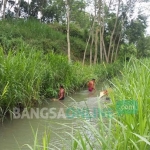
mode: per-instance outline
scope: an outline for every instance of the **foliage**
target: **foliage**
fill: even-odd
[[[0,43],[6,53],[10,50],[13,50],[20,49],[21,45],[24,44],[30,47],[31,48],[35,48],[39,50],[43,50],[45,54],[46,53],[50,51],[53,51],[60,54],[65,54],[67,53],[66,49],[67,49],[66,29],[66,25],[61,25],[57,23],[53,24],[42,24],[38,21],[33,19],[26,21],[25,21],[21,19],[19,20],[4,20],[0,22]],[[85,38],[87,38],[82,30],[77,26],[73,24],[72,24],[70,29],[70,33],[72,41],[71,46],[72,44],[72,54],[72,58],[77,59],[75,60],[79,60],[83,59],[81,55],[79,55],[81,51],[83,52],[85,48],[86,43],[85,42]]]
[[[73,150],[79,150],[77,149],[84,150],[94,149],[113,150],[127,149],[132,150],[146,150],[150,148],[150,134],[149,130],[150,126],[150,121],[149,117],[150,111],[150,101],[149,97],[150,79],[149,77],[150,71],[149,69],[150,67],[149,59],[139,60],[131,58],[129,62],[125,64],[123,70],[120,77],[115,77],[112,82],[109,82],[114,85],[112,91],[109,95],[113,103],[104,105],[107,108],[111,108],[111,113],[109,116],[105,116],[101,113],[93,122],[92,118],[90,122],[89,118],[87,119],[78,119],[78,123],[80,124],[80,127],[76,128],[62,124],[62,126],[68,127],[72,132],[66,132],[70,137],[71,141],[60,137],[66,145],[64,143],[65,149],[68,149],[68,145],[70,146],[69,148]],[[133,100],[137,101],[138,105],[138,112],[134,114],[119,114],[116,108],[116,104],[119,99],[120,101],[127,100]],[[98,109],[103,110],[100,106],[100,104]],[[54,143],[49,142],[49,146]]]
[[[134,115],[124,114],[126,115],[116,116],[116,117],[119,122],[114,126],[116,127],[114,131],[113,130],[113,134],[118,142],[116,149],[121,149],[125,147],[128,147],[128,149],[145,149],[145,150],[150,148],[150,143],[148,143],[150,135],[149,130],[150,125],[149,114],[149,106],[150,108],[149,101],[149,94],[148,90],[150,85],[149,72],[150,72],[149,67],[149,59],[139,60],[132,58],[129,63],[126,64],[123,71],[122,70],[122,75],[121,79],[117,79],[115,78],[113,82],[115,87],[112,97],[113,107],[117,106],[116,105],[116,100],[136,100],[138,103],[138,113]],[[121,133],[123,134],[118,134]]]
[[[77,0],[70,0],[68,1],[70,12],[70,36],[78,38],[72,45],[80,40],[87,42],[90,34],[90,29],[95,19],[95,25],[93,28],[93,32],[95,35],[97,31],[97,37],[94,36],[95,39],[93,45],[93,49],[98,50],[95,54],[96,54],[99,62],[106,61],[107,63],[115,61],[118,56],[118,49],[121,49],[121,45],[123,44],[130,47],[130,44],[134,44],[139,53],[134,56],[143,57],[150,54],[147,50],[143,51],[140,49],[141,42],[145,37],[145,30],[147,26],[146,21],[147,17],[145,17],[139,10],[137,18],[133,16],[135,9],[136,0],[119,1],[114,2],[109,5],[104,1],[99,2],[96,0],[94,1],[95,5],[95,17],[88,12],[87,11],[88,5],[90,5],[90,1],[84,0],[79,1]],[[28,39],[27,43],[39,49],[44,49],[46,53],[48,50],[47,48],[53,49],[54,51],[59,53],[61,52],[60,48],[63,47],[62,49],[65,51],[67,47],[67,43],[63,46],[66,41],[66,8],[65,1],[61,0],[32,0],[31,2],[27,2],[23,0],[19,1],[21,5],[13,0],[7,2],[9,8],[6,9],[6,18],[13,18],[14,16],[14,21],[13,25],[16,24],[15,28],[11,26],[13,24],[9,22],[9,25],[3,25],[2,30],[0,37],[4,42],[7,37],[12,38],[20,38],[24,40]],[[34,18],[44,24],[41,25],[39,23],[29,19]],[[22,25],[18,23],[18,19],[22,19]],[[42,18],[41,19],[38,17],[38,13],[41,13]],[[50,23],[50,28],[46,27],[46,23]],[[76,47],[71,47],[71,54],[73,49],[79,49]],[[33,23],[33,25],[29,25],[29,21]],[[78,46],[83,47],[82,43]],[[51,27],[57,30],[53,31]],[[100,29],[103,32],[100,35]],[[60,46],[56,43],[61,43],[61,46]],[[38,39],[42,39],[40,43]],[[86,48],[82,48],[81,52]],[[8,43],[12,43],[9,40]],[[88,52],[87,57],[89,54],[89,50]],[[129,48],[124,48],[127,50]],[[27,25],[27,28],[24,26]],[[77,52],[80,53],[80,50]]]
[[[139,15],[137,19],[134,20],[132,19],[130,24],[127,26],[126,35],[127,33],[127,38],[129,42],[129,43],[133,43],[136,44],[143,36],[144,38],[144,32],[146,28],[147,24],[146,26],[146,17],[144,16]]]
[[[144,37],[139,40],[137,44],[137,56],[138,58],[143,57],[150,57],[150,36],[146,36],[148,37]]]
[[[119,56],[118,56],[120,60],[124,61],[125,58],[136,57],[137,55],[137,50],[135,45],[133,44],[122,44],[120,47]]]
[[[19,103],[22,103],[22,105],[29,107],[33,105],[33,103],[42,103],[42,97],[57,97],[58,90],[60,85],[64,85],[67,94],[74,91],[84,87],[91,78],[96,78],[98,82],[100,79],[112,74],[113,75],[112,69],[112,68],[108,66],[105,69],[104,66],[93,66],[89,68],[89,66],[84,66],[79,62],[73,62],[69,65],[66,55],[60,55],[50,52],[45,55],[42,51],[38,51],[25,45],[21,45],[20,49],[10,50],[6,53],[1,47],[0,52],[1,55],[0,60],[0,93],[6,93],[1,97],[0,104],[1,107],[10,109]],[[104,70],[107,69],[107,71]],[[96,69],[99,68],[101,69]]]
[[[149,96],[150,80],[149,76],[150,72],[150,66],[149,59],[138,60],[132,57],[129,62],[125,63],[123,70],[121,72],[122,75],[119,78],[115,77],[111,83],[113,85],[113,89],[109,95],[111,97],[112,103],[108,103],[103,106],[106,108],[111,108],[110,114],[106,116],[102,113],[104,109],[99,103],[98,107],[101,111],[98,117],[93,120],[92,114],[91,117],[78,119],[78,124],[81,125],[77,128],[75,128],[70,125],[62,124],[58,124],[64,127],[66,127],[73,132],[67,132],[65,133],[71,137],[67,139],[59,136],[62,141],[64,149],[79,150],[99,149],[108,150],[119,150],[123,149],[136,150],[146,150],[150,148],[150,134],[149,130],[150,126],[150,101]],[[129,114],[125,113],[123,114],[119,114],[116,108],[116,102],[121,101],[129,100],[131,101],[135,100],[138,104],[138,109],[137,113]],[[55,146],[51,141],[47,141],[46,134],[45,136],[45,142],[49,143],[49,147]],[[37,150],[39,147],[33,147],[32,150]],[[47,136],[50,133],[47,129]],[[57,144],[56,146],[59,150],[58,146]]]

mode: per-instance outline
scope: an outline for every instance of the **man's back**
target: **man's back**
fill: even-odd
[[[60,87],[59,94],[59,100],[63,100],[65,96],[65,91],[63,87]]]
[[[95,79],[94,79],[88,82],[88,90],[91,91],[94,89],[95,89]]]

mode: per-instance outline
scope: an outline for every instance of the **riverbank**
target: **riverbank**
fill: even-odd
[[[125,64],[123,70],[121,71],[122,75],[120,79],[116,77],[111,81],[113,85],[113,92],[109,95],[113,104],[109,104],[109,108],[111,108],[112,112],[112,117],[105,119],[101,116],[97,121],[98,129],[96,130],[94,126],[90,122],[85,120],[83,123],[87,125],[87,129],[91,134],[94,140],[94,145],[93,140],[89,140],[88,135],[87,137],[86,131],[82,132],[78,130],[76,131],[77,135],[72,137],[72,144],[73,142],[72,148],[76,150],[79,149],[84,150],[91,149],[114,150],[120,150],[124,149],[133,150],[146,150],[150,149],[150,121],[149,117],[150,111],[150,101],[149,97],[150,79],[149,74],[150,76],[150,63],[149,59],[144,59],[140,60],[133,58],[129,61],[130,62]]]
[[[24,111],[24,118],[21,114],[22,118],[17,115],[17,118],[13,118],[13,120],[6,119],[3,124],[4,125],[0,124],[0,148],[4,150],[8,149],[15,150],[22,150],[37,149],[35,150],[44,149],[42,145],[40,144],[45,143],[48,147],[48,149],[57,149],[56,146],[60,149],[70,150],[71,145],[71,140],[70,136],[66,132],[72,133],[72,127],[77,130],[78,129],[82,126],[83,126],[84,122],[83,121],[87,118],[79,117],[83,115],[82,110],[88,106],[90,106],[92,110],[97,107],[96,100],[100,90],[104,88],[105,83],[101,83],[96,86],[97,91],[93,93],[89,92],[86,88],[79,91],[66,97],[64,101],[48,101],[45,103],[41,105],[36,107],[32,107],[32,109],[28,110],[26,114]],[[66,111],[73,107],[75,108],[79,108],[81,111],[81,113],[78,112],[79,116],[73,115],[71,118],[71,112]],[[62,115],[63,111],[66,115],[66,118]],[[67,112],[69,113],[67,118]],[[33,109],[35,110],[33,114]],[[35,137],[35,141],[34,143],[34,139]]]
[[[77,150],[79,149],[84,150],[93,149],[112,150],[110,149],[117,150],[127,149],[132,150],[150,150],[150,121],[149,116],[150,112],[150,101],[149,97],[150,79],[149,74],[150,76],[150,64],[148,59],[139,60],[132,58],[129,62],[125,64],[123,70],[121,71],[122,75],[121,78],[114,78],[111,82],[114,86],[113,90],[109,95],[112,103],[107,105],[111,109],[112,113],[110,118],[105,118],[101,115],[96,119],[97,123],[93,125],[93,121],[84,119],[79,120],[77,121],[83,123],[77,129],[72,126],[62,124],[62,126],[68,127],[72,131],[63,133],[68,135],[70,136],[70,142],[61,140],[67,144],[66,148],[64,143],[63,146],[68,150],[72,149]],[[40,146],[51,148],[53,144],[49,137],[50,131],[46,130],[44,135],[42,139],[46,144]],[[32,150],[36,150],[39,148],[38,144],[34,144],[37,145],[31,148]],[[37,138],[35,136],[35,143],[37,142]],[[92,103],[95,102],[91,98]],[[63,135],[59,139],[63,139]],[[56,149],[60,147],[56,145]],[[37,131],[36,135],[39,133]]]
[[[0,61],[1,65],[0,76],[1,76],[0,80],[1,86],[0,85],[1,101],[0,99],[1,114],[6,114],[4,113],[10,110],[11,111],[13,107],[21,103],[22,107],[26,107],[30,108],[34,104],[41,104],[45,98],[57,97],[58,89],[60,84],[64,85],[67,94],[72,93],[86,86],[87,82],[93,78],[95,78],[97,82],[101,80],[106,80],[106,79],[114,76],[118,73],[121,68],[121,64],[117,63],[111,64],[103,64],[90,66],[86,65],[83,66],[81,62],[73,62],[69,64],[66,56],[56,54],[52,53],[45,54],[44,55],[42,51],[38,51],[34,49],[31,50],[29,47],[25,47],[23,46],[21,50],[16,51],[10,50],[6,55],[2,48],[0,48],[0,56],[1,54]]]

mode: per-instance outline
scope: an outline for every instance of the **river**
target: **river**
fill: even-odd
[[[24,144],[28,144],[33,147],[34,145],[34,138],[35,140],[33,133],[37,131],[38,131],[37,139],[39,140],[39,146],[41,143],[41,139],[43,136],[46,129],[50,132],[50,143],[49,147],[54,150],[58,148],[63,149],[66,145],[69,146],[70,140],[69,141],[70,137],[67,133],[71,133],[72,132],[72,128],[79,128],[82,122],[83,121],[78,121],[79,119],[75,116],[68,115],[69,117],[64,118],[63,115],[63,111],[70,110],[68,109],[74,107],[78,108],[82,108],[86,107],[93,108],[98,106],[97,102],[99,95],[99,91],[103,89],[104,85],[105,84],[101,84],[101,85],[96,87],[97,91],[93,93],[89,93],[87,89],[83,90],[65,98],[65,100],[61,101],[48,101],[43,105],[36,109],[36,110],[40,111],[43,116],[41,117],[36,116],[36,117],[31,116],[30,114],[26,116],[22,116],[22,119],[17,119],[9,120],[11,119],[6,119],[3,124],[0,124],[0,150],[29,150],[29,148]],[[103,105],[104,104],[106,100],[102,99],[100,103]],[[51,116],[47,113],[51,111],[53,111],[53,116],[51,113]],[[54,114],[54,111],[57,115],[57,118]],[[92,123],[94,121],[88,120]]]

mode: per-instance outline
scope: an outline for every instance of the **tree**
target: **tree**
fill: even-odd
[[[0,12],[2,13],[3,0],[1,0],[0,3]]]
[[[24,17],[28,17],[29,15],[29,4],[30,6],[29,1],[27,2],[28,1],[21,0],[20,3],[20,16]],[[15,7],[14,9],[17,14],[18,11],[18,7]]]
[[[42,20],[42,21],[47,22],[53,22],[64,23],[65,21],[65,16],[66,10],[65,5],[65,1],[61,0],[50,0],[47,5],[48,6],[44,8],[42,12],[43,15]]]
[[[141,15],[137,15],[139,16],[135,19],[132,19],[130,23],[127,25],[126,32],[126,38],[128,39],[129,43],[133,43],[136,44],[137,42],[138,41],[142,38],[144,37],[145,30],[147,26],[146,23],[146,21],[147,17]]]
[[[108,63],[110,63],[116,60],[117,58],[120,47],[120,44],[126,41],[126,35],[125,33],[127,29],[127,27],[130,21],[130,18],[132,18],[132,13],[133,15],[135,5],[137,1],[138,0],[129,1],[131,0],[121,1],[123,0],[112,1],[110,0],[108,4],[105,0],[105,2],[101,0],[98,0],[97,9],[97,20],[99,27],[99,49],[100,61],[102,62],[103,60],[107,62]],[[140,33],[144,33],[142,29]],[[139,29],[135,28],[133,29],[137,30]]]
[[[17,6],[16,9],[16,18],[19,18],[20,14],[20,8],[21,0],[18,0]]]
[[[146,37],[141,37],[139,41],[137,43],[137,56],[138,58],[145,57],[150,57],[150,36]]]
[[[3,3],[3,19],[5,19],[5,12],[6,8],[7,0],[4,0]]]
[[[65,1],[66,7],[66,14],[67,28],[67,37],[68,51],[68,61],[70,64],[71,60],[70,47],[70,6],[68,0]]]
[[[47,5],[47,1],[45,0],[32,0],[30,4],[29,11],[29,16],[32,17],[37,18],[38,16],[38,12],[43,10]]]

